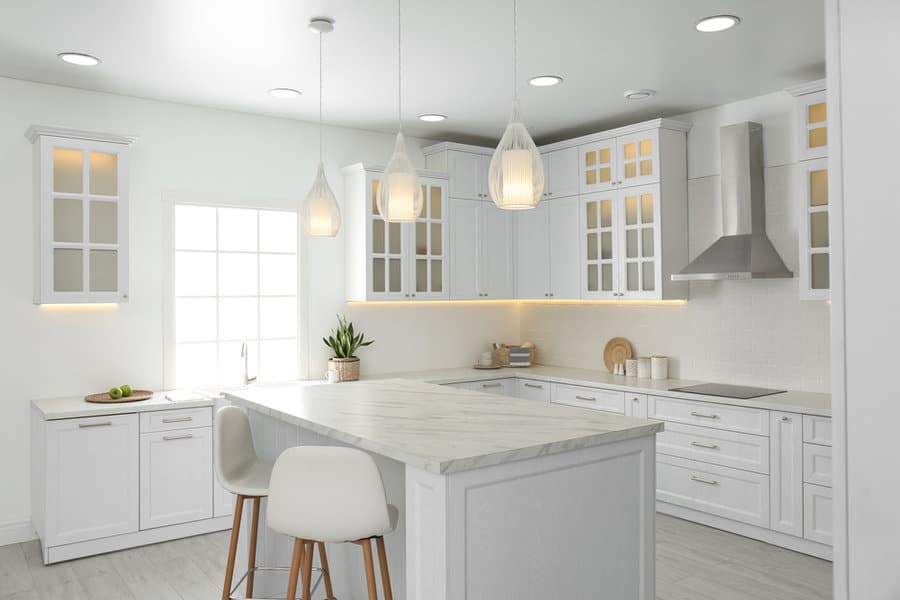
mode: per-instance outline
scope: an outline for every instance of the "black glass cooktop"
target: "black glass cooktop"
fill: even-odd
[[[782,390],[723,384],[708,383],[680,388],[673,388],[668,391],[672,391],[739,399],[749,399],[771,395],[786,392]]]

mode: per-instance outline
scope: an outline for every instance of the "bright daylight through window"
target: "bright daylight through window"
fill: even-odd
[[[175,382],[177,387],[241,384],[245,373],[241,349],[244,342],[248,345],[247,373],[263,381],[281,381],[297,379],[297,215],[295,211],[177,205],[175,209],[174,313],[175,333]]]

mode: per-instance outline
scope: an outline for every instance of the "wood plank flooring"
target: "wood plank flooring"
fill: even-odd
[[[220,596],[229,532],[220,532],[47,566],[42,564],[37,541],[0,547],[0,600],[215,600]],[[657,600],[830,600],[832,580],[831,563],[710,528],[663,515],[657,515]]]

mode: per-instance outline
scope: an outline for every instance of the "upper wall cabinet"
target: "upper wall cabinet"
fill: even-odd
[[[513,230],[513,216],[511,212],[497,208],[492,202],[450,198],[451,261],[450,268],[450,282],[451,300],[491,299],[509,299],[514,297],[512,248]]]
[[[36,228],[35,286],[34,299],[36,304],[85,303],[127,302],[129,286],[129,243],[128,151],[135,138],[123,136],[32,125],[25,135],[35,146]]]
[[[827,157],[828,129],[825,79],[789,88],[788,92],[795,96],[797,102],[796,121],[798,156],[799,161]]]
[[[415,223],[387,223],[379,213],[375,201],[378,184],[383,173],[383,167],[356,164],[344,168],[344,232],[346,243],[346,278],[347,299],[353,301],[394,300],[449,300],[449,275],[448,220],[449,210],[446,176],[440,173],[420,172],[424,201],[423,211]]]
[[[613,138],[600,139],[579,146],[581,180],[579,190],[583,193],[609,190],[615,188],[649,184],[659,182],[660,176],[659,129],[650,129],[645,131],[624,134]]]
[[[545,187],[543,195],[544,199],[548,199],[572,196],[579,194],[579,186],[578,182],[579,174],[578,166],[579,162],[579,150],[575,147],[571,147],[542,153],[545,177]]]
[[[441,143],[424,149],[426,160],[426,168],[432,170],[446,172],[449,178],[448,195],[452,198],[458,198],[472,200],[491,200],[488,185],[488,175],[493,149],[454,143]]]

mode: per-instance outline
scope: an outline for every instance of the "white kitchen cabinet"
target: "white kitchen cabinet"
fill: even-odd
[[[587,193],[611,190],[616,187],[619,177],[616,159],[618,154],[615,136],[597,140],[593,140],[578,147],[580,167],[580,193]]]
[[[668,397],[658,396],[649,396],[649,418],[654,419],[759,435],[769,435],[769,411],[761,409]]]
[[[769,474],[770,464],[769,438],[761,436],[677,423],[667,423],[664,431],[657,434],[657,453],[676,456],[698,461],[765,474]]]
[[[575,196],[542,202],[536,208],[516,213],[515,231],[516,297],[523,299],[574,299],[580,297],[579,284],[578,220],[579,200]]]
[[[128,414],[55,420],[47,423],[45,431],[45,497],[34,500],[44,503],[44,546],[56,546],[130,533],[138,531],[138,475],[139,471],[138,424],[137,414]]]
[[[648,396],[645,394],[625,393],[625,414],[630,417],[646,419],[648,418]]]
[[[476,391],[507,396],[516,396],[515,379],[511,378],[501,378],[503,379],[486,380],[471,382],[469,389]]]
[[[626,406],[625,393],[620,391],[607,390],[589,387],[564,384],[553,384],[551,391],[551,402],[566,405],[619,414],[625,414]]]
[[[660,146],[661,131],[668,131],[659,127],[660,122],[656,126],[638,130],[640,125],[592,136],[598,138],[587,141],[579,146],[580,168],[580,193],[600,192],[616,188],[656,183],[661,180],[662,154]],[[684,125],[666,121],[666,127],[674,127],[683,133],[687,129]]]
[[[828,300],[830,296],[830,207],[828,183],[828,158],[799,162],[801,198],[799,221],[800,259],[800,288],[801,298],[807,300]]]
[[[821,543],[831,545],[833,540],[833,511],[832,488],[811,484],[803,484],[804,504],[804,519],[803,536],[807,539]]]
[[[25,134],[34,145],[37,254],[35,258],[35,304],[74,303],[106,303],[127,301],[129,289],[129,204],[128,153],[133,137],[32,125]]]
[[[494,149],[490,148],[447,142],[423,148],[427,169],[446,172],[449,178],[448,193],[450,198],[490,201],[491,199],[488,187],[488,175],[490,163]]]
[[[456,300],[479,299],[506,299],[514,296],[512,245],[513,234],[511,213],[497,208],[490,202],[451,198],[449,228],[451,233],[450,288],[450,298]]]
[[[832,447],[805,443],[803,446],[803,482],[828,487],[832,487],[832,475],[833,471],[832,462]]]
[[[543,402],[549,404],[551,399],[551,384],[543,381],[520,379],[516,378],[515,396],[523,399]]]
[[[571,147],[542,153],[545,178],[545,186],[543,194],[544,199],[560,198],[579,194],[579,152],[577,147]]]
[[[831,418],[827,417],[812,415],[803,415],[803,442],[831,446],[832,442],[832,427]]]
[[[786,90],[796,98],[795,126],[798,152],[797,157],[800,161],[822,158],[828,155],[828,128],[826,86],[826,80],[822,79],[792,87]]]
[[[212,468],[212,427],[199,427],[190,429],[179,429],[141,434],[140,445],[140,526],[141,530],[212,518],[214,513],[212,491],[213,477]]]
[[[802,487],[803,471],[802,415],[773,411],[770,414],[771,481],[770,490],[771,514],[771,528],[776,531],[796,536],[803,536],[803,491]]]
[[[383,171],[380,167],[357,164],[344,168],[345,186],[344,224],[346,245],[345,268],[347,299],[354,301],[377,300],[444,300],[450,298],[450,281],[447,182],[446,175],[440,173],[420,172],[424,201],[423,211],[415,223],[388,223],[380,217],[375,201],[378,183]]]

